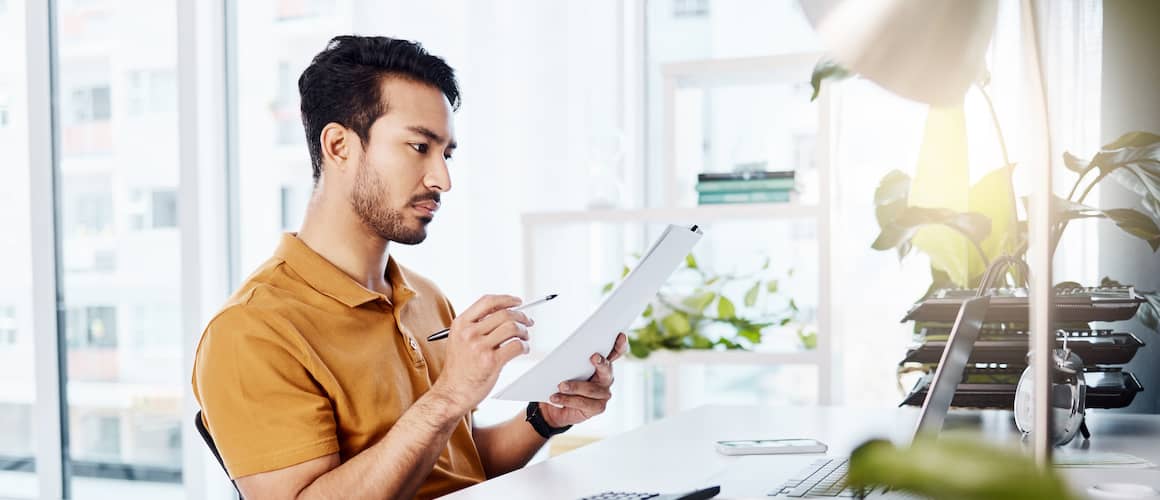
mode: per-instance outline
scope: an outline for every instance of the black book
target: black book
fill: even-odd
[[[793,179],[795,175],[795,171],[748,171],[744,172],[706,173],[698,173],[698,181],[715,181],[738,180],[767,179]]]

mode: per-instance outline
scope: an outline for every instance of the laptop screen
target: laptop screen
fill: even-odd
[[[915,437],[926,434],[935,435],[941,430],[955,392],[982,326],[990,300],[990,296],[971,297],[962,303],[924,402],[915,431]]]

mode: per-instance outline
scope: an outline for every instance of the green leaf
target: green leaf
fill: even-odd
[[[930,107],[926,118],[917,164],[908,195],[908,206],[942,210],[945,220],[950,220],[950,214],[962,214],[972,211],[969,205],[970,185],[965,114],[961,105],[952,107]],[[933,265],[947,272],[955,282],[963,286],[968,285],[972,258],[978,259],[972,243],[979,243],[991,232],[989,219],[986,231],[976,238],[952,224],[927,224],[923,227],[916,227],[911,238],[905,238],[898,241],[913,239],[914,247],[929,256]]]
[[[862,444],[852,452],[849,463],[848,482],[855,487],[878,485],[916,494],[921,497],[942,500],[954,499],[959,500],[1072,500],[1076,499],[1054,468],[1039,467],[1031,456],[1013,448],[1000,448],[977,437],[962,437],[944,436],[937,439],[916,439],[908,447],[900,448],[885,440],[873,440]]]
[[[941,208],[907,207],[888,227],[884,228],[872,245],[872,249],[881,250],[891,249],[911,240],[922,226],[933,225],[941,225],[954,230],[975,242],[982,242],[991,231],[990,220],[984,215],[972,212],[958,213],[948,209]]]
[[[812,350],[817,348],[817,332],[804,332],[803,330],[799,330],[797,333],[798,338],[804,348],[808,350]]]
[[[716,345],[720,345],[725,347],[730,350],[742,349],[743,347],[735,342],[725,337],[720,337],[715,343]]]
[[[766,289],[768,293],[777,293],[779,286],[778,280],[774,279],[775,280],[769,280],[766,284]]]
[[[650,318],[653,312],[653,306],[650,302],[646,307],[644,311],[642,312],[641,316],[645,318]]]
[[[911,180],[910,176],[898,170],[892,170],[883,177],[875,191],[874,198],[876,219],[880,228],[884,228],[894,221],[902,212],[906,208],[908,199]]]
[[[1119,282],[1108,277],[1106,276],[1101,279],[1100,287],[1122,287],[1127,286]]]
[[[602,288],[602,294],[606,294],[612,290],[615,284],[614,282],[610,282],[605,284]]]
[[[848,77],[852,74],[848,70],[829,58],[825,58],[818,61],[813,70],[810,81],[813,91],[811,95],[810,102],[816,100],[821,90],[822,82],[826,80],[839,81]]]
[[[620,277],[622,279],[629,274],[630,270],[630,268],[626,265],[622,267],[622,271]]]
[[[691,325],[686,314],[679,311],[675,311],[661,319],[661,324],[667,337],[683,337],[691,332]]]
[[[1116,208],[1118,209],[1108,209],[1104,211],[1108,218],[1112,219],[1120,228],[1129,234],[1141,239],[1148,243],[1154,252],[1160,249],[1160,227],[1147,215],[1136,210],[1132,209]]]
[[[1105,145],[1100,149],[1107,150],[1113,150],[1128,147],[1138,147],[1147,146],[1153,144],[1160,143],[1160,135],[1152,133],[1140,131],[1133,131],[1123,135],[1111,143]]]
[[[751,329],[742,329],[737,332],[738,336],[744,338],[753,344],[759,344],[762,339],[762,335],[759,330]]]
[[[795,300],[791,298],[789,301],[789,305],[788,303],[790,309],[795,312],[799,311],[799,307],[796,304]]]
[[[1136,210],[1121,208],[1102,210],[1056,197],[1055,201],[1056,207],[1060,208],[1055,217],[1060,221],[1087,218],[1109,218],[1121,229],[1127,233],[1143,240],[1152,248],[1153,252],[1160,250],[1160,228],[1154,220],[1146,214]]]
[[[789,317],[784,317],[786,318],[783,318],[778,322],[779,326],[785,326],[792,322],[793,319]]]
[[[702,313],[713,301],[717,297],[716,293],[709,291],[703,291],[690,296],[682,300],[682,304],[692,310],[698,313]]]
[[[692,253],[691,253],[686,256],[686,266],[692,269],[697,269],[698,267],[697,263]]]
[[[708,349],[713,346],[713,342],[705,336],[698,334],[693,334],[690,338],[690,347],[697,349]]]
[[[1150,196],[1146,196],[1141,200],[1141,204],[1143,205],[1145,209],[1152,217],[1156,218],[1160,218],[1160,198],[1154,198]]]
[[[640,359],[644,359],[648,357],[653,350],[642,342],[631,338],[629,338],[629,350],[633,357]]]
[[[721,296],[718,301],[717,317],[723,319],[728,319],[735,318],[736,316],[734,304],[727,298],[725,296]]]
[[[710,278],[705,282],[706,287],[707,286],[712,285],[719,281],[720,280],[720,276],[714,276]]]
[[[761,270],[765,270],[768,269],[771,263],[771,258],[767,256],[764,260]]]
[[[969,191],[968,210],[973,213],[978,213],[988,218],[990,222],[990,232],[979,244],[989,262],[1000,255],[1013,253],[1014,248],[1007,247],[1017,239],[1017,209],[1012,180],[1013,164],[990,171],[975,183]],[[972,249],[968,251],[969,258],[968,269],[969,285],[977,285],[973,280],[985,273],[987,265],[978,255],[976,251]]]
[[[753,285],[746,293],[744,297],[744,303],[746,307],[754,307],[757,301],[757,300],[761,285],[761,281],[756,281]]]
[[[1092,158],[1092,163],[1100,169],[1101,175],[1108,176],[1143,198],[1144,206],[1151,211],[1160,205],[1160,135],[1140,131],[1129,133],[1106,145]]]
[[[1088,161],[1077,157],[1066,151],[1063,154],[1064,162],[1065,166],[1072,171],[1081,174],[1085,172],[1089,164]]]

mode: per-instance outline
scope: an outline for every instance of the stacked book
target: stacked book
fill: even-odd
[[[699,173],[696,188],[698,195],[698,204],[770,203],[787,202],[791,200],[791,193],[794,189],[794,171],[749,171],[732,173]]]

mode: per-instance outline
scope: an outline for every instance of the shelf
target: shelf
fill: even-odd
[[[793,203],[770,203],[766,204],[738,204],[704,205],[693,207],[671,208],[617,209],[597,209],[577,211],[535,212],[524,213],[522,217],[524,225],[605,222],[635,222],[706,223],[716,220],[724,220],[746,218],[777,219],[788,219],[816,217],[820,212],[818,206]]]

